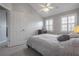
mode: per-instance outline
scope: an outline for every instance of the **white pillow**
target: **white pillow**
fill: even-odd
[[[75,32],[69,34],[71,38],[79,38],[79,34],[77,33],[73,33]]]

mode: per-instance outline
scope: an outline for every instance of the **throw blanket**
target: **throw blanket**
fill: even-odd
[[[66,41],[70,39],[70,36],[68,35],[63,35],[58,37],[58,41],[63,42],[61,41]]]

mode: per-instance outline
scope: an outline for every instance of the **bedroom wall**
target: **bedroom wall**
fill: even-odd
[[[41,24],[43,19],[27,4],[25,4],[23,3],[24,4],[18,3],[19,4],[14,3],[16,4],[12,4],[12,8],[9,10],[8,15],[8,21],[9,25],[8,23],[9,27],[9,46],[13,46],[26,43],[27,39],[29,39],[29,37],[33,35],[37,29],[41,29],[42,28],[42,24],[41,26],[40,22]]]
[[[54,26],[53,30],[54,28],[53,32],[50,33],[54,33],[56,34],[60,33],[64,33],[62,32],[61,31],[61,16],[67,15],[68,14],[72,14],[76,13],[77,15],[77,24],[79,24],[79,9],[76,9],[72,10],[61,13],[54,15],[51,16],[44,19],[44,20],[49,19],[50,19],[50,18],[54,20],[53,25]]]

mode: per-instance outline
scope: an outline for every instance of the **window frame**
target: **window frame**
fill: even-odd
[[[61,32],[72,32],[74,30],[70,31],[72,30],[69,31],[69,24],[74,24],[74,26],[77,25],[77,14],[75,12],[74,14],[70,14],[62,16],[61,17]],[[67,17],[67,23],[65,23],[63,24],[67,24],[67,31],[63,31],[62,28],[62,24],[63,26],[62,22],[62,19],[63,17]],[[75,23],[68,23],[68,17],[71,16],[75,16]]]
[[[53,19],[46,19],[45,21],[45,27],[47,31],[53,31]],[[50,20],[52,20],[52,24],[50,24]],[[46,24],[47,20],[48,22],[48,24]],[[50,28],[51,26],[52,30]],[[47,27],[48,27],[48,28],[47,29]]]

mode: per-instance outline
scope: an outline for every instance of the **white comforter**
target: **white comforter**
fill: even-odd
[[[47,34],[43,34],[41,35],[37,35],[30,38],[27,42],[27,44],[39,52],[43,55],[48,56],[52,56],[56,55],[54,56],[63,55],[79,55],[79,51],[78,53],[79,50],[79,46],[78,48],[79,43],[78,45],[79,39],[79,38],[71,38],[71,39],[67,41],[60,42],[56,39],[61,35],[55,35]],[[77,48],[75,48],[75,47],[77,41]]]

